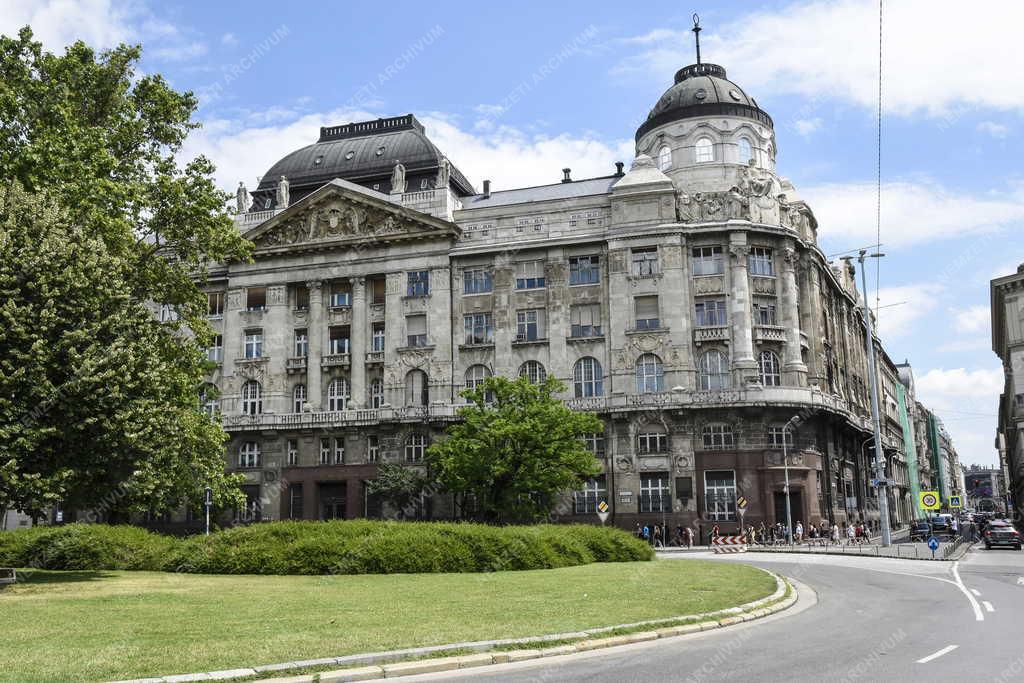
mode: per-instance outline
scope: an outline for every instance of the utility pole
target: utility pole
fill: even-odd
[[[790,487],[788,461],[787,436],[790,432],[791,426],[793,422],[799,419],[799,415],[794,415],[786,424],[783,428],[782,440],[783,450],[783,459],[785,483],[784,486],[786,517],[786,534],[787,540],[791,545],[793,541],[793,533],[791,507]],[[797,443],[794,437],[794,445]]]
[[[875,473],[879,489],[879,508],[883,547],[889,547],[891,543],[891,533],[889,516],[888,483],[886,479],[884,454],[881,438],[879,405],[875,353],[873,339],[873,326],[871,310],[868,304],[866,272],[864,265],[866,257],[881,258],[885,254],[877,252],[868,255],[867,250],[861,249],[858,258],[862,277],[864,310],[869,378],[875,451]]]

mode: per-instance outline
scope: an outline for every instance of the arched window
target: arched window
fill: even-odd
[[[711,139],[707,137],[701,137],[696,141],[695,150],[695,163],[704,163],[713,161],[714,157],[713,144]]]
[[[199,389],[199,401],[202,412],[212,419],[216,418],[220,411],[219,402],[219,396],[216,386],[207,382]]]
[[[425,435],[418,433],[413,433],[406,439],[405,448],[405,461],[410,463],[423,462],[426,449],[428,445],[428,440]]]
[[[544,367],[540,362],[534,360],[530,360],[525,362],[519,367],[518,377],[526,377],[531,384],[538,384],[544,382],[546,378],[546,371]]]
[[[764,386],[781,386],[780,362],[778,357],[773,351],[762,351],[759,356],[759,369],[761,381]]]
[[[259,382],[252,380],[245,383],[242,388],[242,413],[250,415],[254,415],[262,413],[262,388]]]
[[[475,389],[483,384],[485,379],[491,376],[490,370],[485,365],[477,364],[470,367],[465,374],[465,385],[466,389]]]
[[[301,384],[294,386],[293,393],[293,413],[302,413],[307,399],[306,385]]]
[[[382,407],[384,402],[384,392],[383,383],[381,379],[378,378],[371,381],[369,387],[369,404],[371,409],[378,409]]]
[[[407,373],[405,380],[405,406],[427,406],[429,402],[428,375],[422,370],[414,369]]]
[[[658,155],[658,167],[663,171],[670,169],[672,165],[672,157],[671,150],[667,145],[660,148]]]
[[[334,380],[329,384],[328,391],[328,411],[335,411],[346,410],[351,399],[350,385],[347,379],[339,378]]]
[[[239,450],[238,459],[238,468],[256,468],[260,467],[260,448],[257,442],[250,441],[243,443]]]
[[[664,374],[662,360],[656,355],[648,353],[640,356],[637,361],[636,366],[636,377],[637,393],[651,393],[664,391]]]
[[[727,354],[719,350],[711,350],[706,352],[700,357],[699,366],[699,390],[716,390],[730,388],[729,361]]]
[[[576,398],[603,396],[603,378],[601,365],[598,360],[592,357],[584,357],[577,361],[574,367],[574,393]]]
[[[753,151],[751,143],[749,139],[745,137],[741,137],[738,142],[738,162],[745,165],[753,158]]]

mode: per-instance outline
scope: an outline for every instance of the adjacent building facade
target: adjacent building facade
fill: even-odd
[[[736,499],[747,498],[746,523],[785,521],[784,481],[788,470],[794,522],[878,520],[878,488],[871,485],[873,451],[863,316],[851,262],[830,263],[818,246],[814,212],[776,168],[777,145],[771,117],[715,64],[683,67],[636,133],[636,156],[627,172],[620,162],[601,177],[574,180],[568,167],[547,186],[476,191],[410,115],[323,128],[319,140],[275,163],[252,195],[239,186],[237,225],[256,246],[253,262],[218,265],[207,283],[211,320],[219,335],[207,355],[216,365],[202,402],[230,434],[227,466],[245,475],[248,504],[237,519],[330,519],[387,514],[366,488],[383,461],[421,468],[426,448],[457,418],[461,391],[492,375],[559,378],[568,406],[600,415],[605,429],[586,438],[603,471],[559,507],[561,520],[592,521],[598,501],[608,501],[615,525],[631,528],[638,520],[730,528],[738,523]],[[910,367],[894,365],[875,339],[892,522],[903,523],[916,515],[916,492],[932,471],[924,453],[941,453],[940,431],[914,400]],[[424,504],[423,515],[460,517],[452,498],[441,494]]]
[[[1000,397],[998,424],[995,443],[1000,455],[1000,463],[1007,489],[1008,502],[1017,510],[1024,502],[1024,439],[1021,434],[1024,429],[1024,263],[1014,273],[991,281],[992,349],[1003,363],[1006,378],[1004,391]]]

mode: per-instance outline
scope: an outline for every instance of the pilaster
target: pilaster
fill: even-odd
[[[368,333],[366,294],[365,289],[365,277],[351,277],[352,299],[352,314],[350,330],[351,348],[351,403],[354,408],[365,407],[367,400],[366,371],[366,357]]]
[[[309,327],[307,331],[309,345],[307,363],[307,402],[313,411],[320,411],[322,403],[321,374],[321,359],[323,351],[326,331],[324,324],[324,307],[322,287],[322,281],[308,281],[307,286],[309,290]]]
[[[798,300],[798,291],[795,271],[798,255],[792,243],[788,239],[783,248],[781,294],[782,314],[786,337],[784,353],[783,370],[788,384],[806,384],[807,366],[802,362],[800,328],[800,318]]]
[[[753,352],[752,325],[752,317],[749,280],[748,275],[748,260],[749,248],[745,232],[733,232],[729,234],[730,272],[731,287],[730,294],[730,319],[732,334],[732,366],[738,379],[742,382],[758,367]]]

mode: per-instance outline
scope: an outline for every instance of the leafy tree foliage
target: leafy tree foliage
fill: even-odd
[[[461,394],[472,403],[460,411],[463,422],[450,426],[448,438],[428,448],[427,459],[440,484],[457,496],[473,500],[474,516],[479,520],[494,523],[537,520],[550,512],[558,495],[579,487],[583,479],[598,474],[600,467],[581,439],[585,434],[603,431],[603,424],[594,414],[574,412],[553,396],[566,388],[551,376],[542,383],[532,385],[525,376],[514,380],[498,376],[488,378],[480,385]]]
[[[376,478],[368,483],[368,492],[379,496],[381,500],[399,511],[401,518],[415,517],[415,513],[421,504],[429,506],[428,496],[436,484],[428,472],[424,473],[415,468],[391,463],[383,463],[378,468]]]
[[[123,46],[98,54],[79,41],[59,56],[45,51],[27,27],[15,38],[0,36],[0,182],[3,186],[0,268],[0,505],[37,512],[58,499],[69,505],[164,510],[189,497],[198,499],[205,484],[212,484],[219,504],[233,503],[238,491],[223,474],[223,431],[196,411],[196,392],[206,371],[201,351],[213,334],[205,320],[206,300],[198,286],[209,263],[246,258],[251,245],[241,238],[225,210],[227,195],[215,188],[211,162],[201,157],[182,165],[177,158],[197,104],[193,94],[176,92],[158,75],[137,75],[140,47]],[[154,304],[171,306],[178,314],[174,320],[156,321],[145,308]]]

